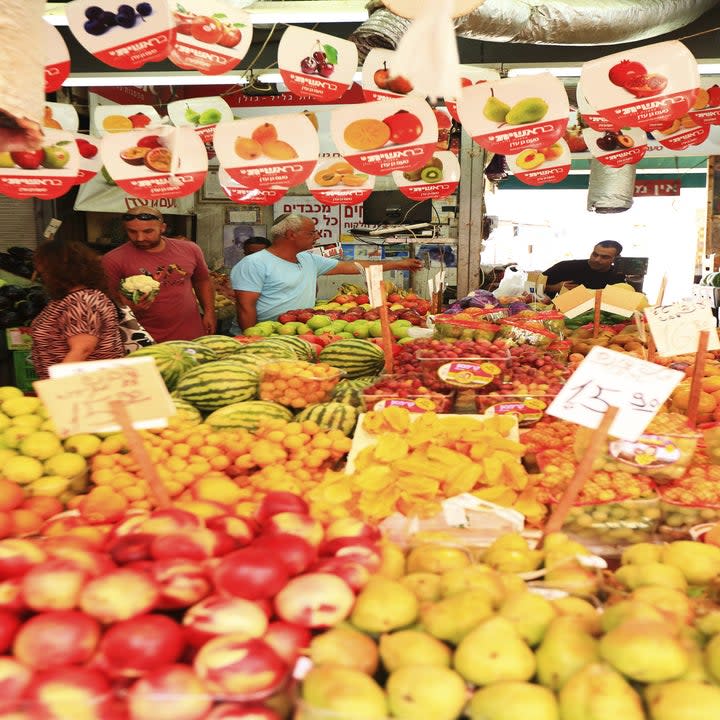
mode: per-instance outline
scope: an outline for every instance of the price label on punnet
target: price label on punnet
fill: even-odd
[[[460,65],[461,72],[460,81],[462,89],[486,82],[492,82],[500,80],[500,74],[495,70],[488,68],[481,68],[470,66]],[[445,98],[445,105],[452,118],[459,123],[460,121],[457,111],[457,98]]]
[[[210,157],[214,155],[213,143],[215,128],[220,122],[232,122],[234,118],[232,111],[227,102],[221,96],[213,96],[172,102],[167,105],[168,116],[175,127],[190,127],[197,133],[203,142]]]
[[[45,94],[52,93],[59,89],[70,73],[70,55],[66,44],[62,36],[56,27],[45,21],[44,26],[45,68]]]
[[[617,126],[606,118],[599,114],[590,104],[584,94],[581,78],[576,87],[576,95],[578,110],[585,124],[592,129],[604,132],[616,130]]]
[[[464,88],[457,104],[457,111],[461,122],[466,130],[479,145],[488,151],[506,155],[513,155],[528,147],[545,147],[557,141],[563,136],[569,120],[569,101],[563,82],[548,72],[537,75],[503,79],[479,84]]]
[[[79,162],[78,175],[76,179],[76,184],[83,184],[89,182],[101,170],[102,162],[100,152],[100,140],[92,136],[76,133],[74,136],[79,156]]]
[[[659,356],[666,357],[697,352],[700,331],[709,331],[708,350],[720,350],[716,321],[713,315],[710,300],[695,297],[682,300],[669,305],[646,308],[644,313]]]
[[[686,114],[693,105],[700,84],[696,60],[687,48],[679,41],[669,41],[627,50],[584,63],[582,67],[581,80],[584,96],[596,112],[618,127],[635,126],[651,131],[669,125],[673,120]]]
[[[547,410],[547,414],[593,429],[598,427],[604,414],[612,406],[617,407],[619,411],[608,433],[624,440],[635,441],[643,432],[674,389],[686,375],[682,372],[642,360],[631,355],[595,346],[588,354],[567,381]]]
[[[710,125],[703,123],[697,123],[689,113],[680,118],[676,118],[669,126],[652,131],[652,136],[663,146],[672,150],[683,150],[702,143],[708,138],[710,131]]]
[[[419,98],[423,97],[413,88],[412,83],[402,75],[392,75],[390,68],[395,51],[382,48],[373,48],[368,53],[362,67],[362,88],[364,97],[368,101],[374,101],[402,97],[410,95]]]
[[[291,93],[303,97],[311,97],[317,100],[330,101],[340,98],[351,87],[358,63],[357,46],[352,42],[329,35],[291,25],[285,30],[278,47],[278,63],[280,74]]]
[[[602,131],[590,128],[584,128],[582,134],[588,149],[592,155],[605,165],[617,168],[630,164],[635,164],[643,158],[647,151],[647,132],[639,128],[626,128]]]
[[[189,128],[178,128],[164,127],[149,132],[143,130],[107,135],[101,140],[101,157],[106,170],[121,189],[136,197],[148,199],[182,197],[193,193],[203,185],[208,169],[208,158],[202,140]]]
[[[281,198],[287,193],[289,188],[285,187],[275,187],[261,189],[255,188],[249,188],[232,179],[225,169],[221,167],[218,173],[218,181],[223,191],[231,201],[240,204],[271,205]]]
[[[321,160],[307,181],[308,189],[315,198],[327,205],[355,205],[364,201],[371,195],[375,184],[375,177],[366,173],[357,172],[354,167],[342,158],[335,157]]]
[[[449,151],[436,151],[423,167],[403,172],[397,171],[393,172],[393,180],[402,194],[413,200],[437,199],[446,197],[454,193],[459,185],[460,173],[459,162],[456,155]]]
[[[691,108],[688,113],[689,117],[699,124],[708,124],[713,125],[720,124],[720,85],[716,84],[708,85],[703,85],[697,89],[697,94]]]
[[[571,154],[567,142],[562,138],[546,147],[535,149],[525,149],[516,155],[506,156],[506,160],[509,168],[515,177],[523,183],[533,186],[558,183],[568,176],[571,168]]]
[[[0,152],[0,193],[13,198],[20,199],[29,198],[52,199],[62,196],[76,183],[79,172],[79,151],[72,133],[62,130],[45,128],[43,146],[39,149],[34,151]]]
[[[101,8],[95,0],[74,0],[65,6],[70,30],[81,45],[99,60],[112,67],[127,70],[137,69],[149,62],[157,62],[167,58],[175,36],[175,26],[167,0],[116,5],[117,11]]]
[[[234,180],[250,188],[292,187],[305,181],[316,165],[319,151],[319,136],[311,120],[301,112],[289,114],[255,117],[217,125],[214,136],[214,149],[219,162]]]
[[[399,99],[378,101],[338,108],[331,113],[331,134],[336,147],[349,163],[359,171],[373,175],[387,175],[394,171],[412,170],[425,165],[436,148],[438,133],[437,117],[428,103],[421,99],[408,97]]]
[[[183,0],[179,2],[171,0],[172,12],[176,31],[169,58],[178,67],[188,70],[197,70],[204,74],[212,75],[221,74],[235,68],[248,52],[253,36],[253,28],[250,15],[234,5],[230,0]]]

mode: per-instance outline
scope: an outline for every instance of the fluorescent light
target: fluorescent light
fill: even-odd
[[[247,84],[248,80],[238,75],[208,75],[192,72],[173,72],[162,75],[137,72],[133,71],[132,73],[115,73],[111,72],[98,74],[86,73],[71,73],[62,85],[66,87],[87,87],[91,86],[106,87],[118,87],[129,86],[136,87],[152,85],[220,85]]]
[[[257,78],[260,82],[265,83],[282,83],[283,81],[282,75],[278,72],[261,72]],[[360,82],[362,79],[362,72],[356,72],[353,77],[353,82]]]
[[[711,75],[720,74],[720,64],[716,63],[709,63],[705,64],[699,64],[698,68],[701,75]]]
[[[544,72],[548,72],[557,77],[579,77],[581,73],[581,67],[542,67],[524,66],[518,67],[508,70],[507,75],[509,77],[530,76],[539,74]]]

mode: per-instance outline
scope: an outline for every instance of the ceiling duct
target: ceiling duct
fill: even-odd
[[[634,42],[662,35],[687,25],[718,4],[720,0],[487,0],[471,13],[456,19],[456,31],[459,36],[483,41],[557,45],[601,45]],[[411,21],[399,17],[383,7],[381,0],[371,0],[368,6],[371,16],[349,38],[357,44],[362,59],[373,46],[394,49]]]
[[[635,178],[637,169],[635,165],[626,165],[619,168],[610,167],[593,158],[590,162],[590,170],[588,188],[587,208],[589,212],[604,213],[616,213],[628,210],[633,204]]]

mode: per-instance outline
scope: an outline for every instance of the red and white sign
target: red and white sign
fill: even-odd
[[[234,118],[232,111],[226,101],[220,95],[202,98],[195,98],[168,103],[167,109],[171,122],[177,127],[191,127],[198,134],[203,142],[210,157],[214,156],[213,140],[216,125],[221,122],[232,122]]]
[[[569,102],[563,82],[548,72],[537,75],[503,79],[465,87],[457,105],[457,111],[464,128],[480,146],[491,152],[508,155],[518,154],[522,149],[547,147],[561,138],[568,124]]]
[[[674,119],[684,116],[693,105],[700,84],[696,60],[687,48],[679,41],[669,41],[623,51],[583,64],[581,78],[584,95],[597,112],[618,127],[637,126],[649,131],[668,126]]]
[[[373,175],[386,175],[394,171],[403,171],[423,167],[436,148],[438,133],[437,119],[431,107],[422,99],[407,97],[338,108],[331,113],[331,134],[336,147],[349,163],[359,171]]]
[[[147,199],[163,197],[180,197],[196,192],[203,184],[208,170],[208,159],[202,140],[189,128],[178,128],[165,127],[151,131],[141,130],[106,135],[101,141],[101,157],[107,171],[120,188],[134,196]]]
[[[414,90],[410,81],[402,75],[393,76],[389,70],[391,61],[396,51],[380,48],[373,48],[368,53],[362,68],[362,81],[363,95],[367,101],[372,101],[403,97],[409,95],[416,97],[424,97]]]
[[[523,183],[533,186],[538,186],[560,182],[567,177],[571,168],[571,156],[569,147],[563,138],[546,147],[538,149],[525,149],[516,155],[506,156],[506,160],[509,168],[515,177]]]
[[[341,158],[334,157],[322,160],[307,180],[308,189],[315,198],[328,205],[354,205],[362,202],[370,196],[375,184],[375,176],[356,172],[354,167]]]
[[[576,89],[576,95],[578,110],[586,126],[602,132],[616,130],[617,128],[613,123],[598,113],[590,104],[584,94],[581,80],[579,80]]]
[[[108,134],[123,133],[136,129],[145,129],[158,128],[162,123],[158,112],[153,106],[141,104],[130,105],[101,105],[96,107],[92,119],[92,134],[102,137]]]
[[[278,64],[280,73],[289,90],[297,96],[308,97],[322,101],[332,101],[341,97],[351,86],[358,63],[357,46],[352,42],[329,35],[291,25],[285,30],[278,47]]]
[[[79,152],[72,134],[62,130],[44,129],[44,145],[36,151],[8,152],[0,152],[0,193],[10,197],[22,199],[33,197],[44,199],[52,199],[62,196],[76,183],[79,172]]]
[[[647,136],[645,131],[639,128],[624,128],[620,130],[610,130],[603,132],[586,127],[583,131],[583,137],[590,153],[602,163],[615,168],[630,164],[635,164],[643,158],[647,150]]]
[[[264,189],[279,186],[287,188],[302,183],[312,172],[317,162],[319,150],[319,139],[315,127],[309,118],[301,113],[255,117],[217,125],[214,137],[214,149],[220,164],[224,167],[232,178],[247,187]]]
[[[457,156],[449,151],[436,151],[423,167],[410,171],[401,172],[397,171],[393,172],[393,180],[402,194],[411,199],[416,200],[437,199],[446,197],[454,193],[457,189],[460,177],[460,166]]]
[[[77,147],[79,158],[79,172],[76,180],[76,184],[83,184],[92,180],[101,169],[102,163],[100,152],[100,143],[99,139],[92,136],[77,133],[75,136],[75,143]]]
[[[169,58],[178,67],[188,70],[197,70],[204,74],[213,75],[222,74],[235,68],[247,53],[252,40],[253,28],[250,15],[235,6],[227,0],[183,0],[179,2],[171,0],[176,33]]]
[[[256,188],[249,188],[240,184],[231,177],[224,168],[220,167],[218,175],[218,180],[222,189],[231,201],[240,204],[270,205],[283,197],[288,191],[288,187],[281,187],[260,189]]]
[[[665,147],[672,150],[683,150],[702,143],[709,137],[710,129],[710,124],[699,124],[694,121],[692,117],[688,114],[679,119],[675,119],[670,126],[652,132],[652,137]]]
[[[656,179],[640,179],[635,181],[634,186],[634,197],[667,196],[676,196],[680,195],[681,189],[681,180],[677,179],[658,180]]]
[[[65,6],[69,27],[75,37],[86,50],[109,66],[125,70],[137,69],[149,62],[157,62],[167,58],[175,35],[175,28],[167,0],[154,0],[150,3],[141,3],[143,12],[138,12],[133,5],[122,6],[130,9],[125,13],[106,10],[97,5],[96,0],[74,0]]]
[[[461,72],[460,82],[463,89],[467,87],[485,82],[493,82],[500,79],[500,75],[497,71],[492,69],[469,66],[461,66]],[[457,111],[457,98],[445,98],[445,105],[452,118],[458,122],[460,121]]]
[[[689,117],[698,124],[720,124],[720,85],[715,84],[699,88],[693,105],[688,113]]]
[[[70,73],[70,55],[64,39],[56,27],[45,21],[44,26],[45,61],[45,94],[52,93],[59,89]]]

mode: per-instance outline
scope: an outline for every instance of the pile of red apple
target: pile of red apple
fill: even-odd
[[[0,541],[0,698],[0,718],[58,720],[215,720],[281,720],[286,714],[293,669],[315,629],[330,627],[349,616],[356,594],[384,561],[378,529],[348,518],[324,526],[309,516],[307,503],[291,493],[270,492],[253,518],[240,518],[218,504],[213,515],[205,518],[177,508],[132,512],[107,529],[102,543],[71,535],[52,534],[44,539],[7,539]]]

